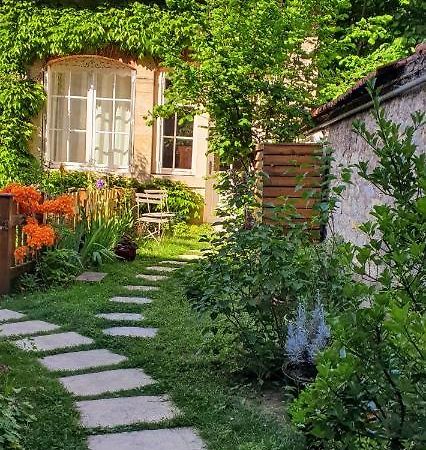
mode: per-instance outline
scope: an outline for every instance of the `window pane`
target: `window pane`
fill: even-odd
[[[177,139],[176,144],[175,168],[182,169],[191,169],[192,165],[192,140],[181,140]]]
[[[109,156],[111,149],[111,134],[101,133],[96,133],[95,138],[95,163],[102,165],[109,165]]]
[[[69,152],[69,162],[86,163],[86,133],[84,132],[70,131]]]
[[[66,151],[67,147],[66,136],[66,131],[56,131],[52,130],[49,134],[49,141],[50,157],[52,161],[57,162],[66,162]]]
[[[112,98],[113,94],[114,74],[110,73],[111,74],[105,73],[97,73],[96,78],[96,94],[97,98]]]
[[[131,113],[130,106],[131,108],[130,102],[124,102],[116,101],[115,106],[115,132],[130,132],[130,127]]]
[[[131,75],[118,75],[117,73],[116,79],[116,83],[115,98],[120,99],[131,99]]]
[[[116,134],[114,137],[114,149],[113,162],[114,166],[129,166],[129,152],[130,140],[128,134]]]
[[[87,108],[86,99],[78,99],[70,98],[70,129],[79,130],[85,130],[86,128],[87,112]]]
[[[84,71],[79,72],[71,72],[71,79],[70,96],[81,96],[86,97],[88,88],[88,73]]]
[[[163,142],[162,163],[162,167],[165,168],[173,168],[173,144],[174,140],[171,138],[164,138]]]
[[[67,129],[67,119],[68,115],[67,106],[67,98],[57,97],[53,97],[51,100],[50,123],[50,129]]]
[[[184,123],[179,124],[179,117],[178,115],[178,119],[176,136],[183,137],[193,137],[193,133],[194,123],[193,119],[189,121],[185,121]]]
[[[67,95],[68,93],[68,84],[67,79],[69,74],[62,72],[51,71],[51,82],[52,84],[51,91],[53,95]]]
[[[96,116],[95,123],[96,131],[108,131],[113,132],[113,102],[110,100],[97,100],[96,103],[96,113],[95,111]]]
[[[164,128],[163,132],[164,136],[167,136],[174,137],[175,133],[175,115],[172,116],[172,117],[165,119],[163,119]]]

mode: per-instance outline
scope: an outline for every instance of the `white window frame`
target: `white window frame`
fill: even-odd
[[[134,142],[135,103],[136,83],[136,70],[129,67],[91,67],[86,69],[84,66],[72,65],[62,65],[60,62],[49,65],[45,74],[45,84],[47,95],[46,125],[45,134],[46,147],[45,156],[49,166],[54,168],[62,166],[68,168],[77,170],[82,169],[94,169],[106,172],[110,171],[113,172],[119,171],[125,173],[129,172],[133,160]],[[66,72],[69,74],[73,72],[86,72],[88,75],[88,92],[86,97],[70,95],[71,83],[68,77],[67,86],[68,91],[66,96],[59,96],[67,99],[68,115],[70,106],[70,99],[75,98],[87,98],[86,105],[87,110],[86,121],[86,161],[81,163],[77,162],[63,161],[54,161],[53,157],[54,151],[50,142],[50,132],[52,128],[50,111],[52,107],[52,99],[58,96],[53,94],[51,80],[53,71]],[[130,102],[129,153],[128,164],[116,166],[112,164],[103,164],[95,163],[95,131],[96,109],[95,107],[97,98],[96,93],[96,74],[100,72],[105,74],[105,70],[114,75],[113,94],[112,98],[102,97],[99,99],[112,101],[112,110],[115,111],[115,102],[118,101]],[[130,73],[131,77],[131,99],[115,99],[116,79],[117,75],[121,73]],[[103,132],[112,135],[112,143],[116,134],[128,134],[123,132],[116,132],[114,124],[111,132]],[[69,156],[69,137],[67,140],[67,160]],[[68,134],[70,131],[70,127],[68,123]],[[116,115],[113,114],[113,121]]]
[[[164,132],[164,118],[157,118],[157,137],[156,141],[157,167],[157,173],[165,175],[195,175],[196,155],[196,117],[194,117],[192,138],[186,137],[170,136],[174,138],[173,157],[173,166],[175,165],[176,151],[176,142],[178,139],[192,141],[192,148],[191,169],[171,168],[163,168],[163,162]],[[158,73],[158,96],[157,101],[159,105],[163,105],[165,101],[166,79],[166,72],[162,71]],[[175,114],[175,125],[174,129],[176,130],[176,126],[177,114]]]

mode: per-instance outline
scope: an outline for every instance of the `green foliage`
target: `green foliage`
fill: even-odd
[[[300,46],[307,36],[312,36],[323,4],[325,9],[327,2],[291,0],[283,7],[275,0],[211,0],[200,2],[195,0],[156,2],[62,2],[27,0],[19,1],[3,0],[0,7],[0,72],[4,89],[0,98],[1,151],[8,159],[7,165],[1,168],[0,183],[19,178],[23,162],[28,165],[28,156],[25,150],[32,129],[30,121],[40,110],[44,96],[42,88],[28,78],[27,69],[35,60],[64,55],[98,53],[107,47],[113,47],[135,58],[150,57],[161,66],[170,68],[172,87],[169,92],[167,107],[154,113],[170,114],[175,110],[184,110],[187,105],[197,105],[193,113],[208,113],[211,121],[210,146],[225,162],[240,159],[246,160],[259,139],[289,140],[300,134],[300,130],[309,120],[309,108],[312,98],[312,68],[301,60],[307,56]],[[8,107],[8,99],[12,99],[13,111]],[[20,80],[16,87],[11,81]]]
[[[78,252],[72,249],[62,248],[53,248],[48,250],[42,254],[37,262],[36,269],[36,274],[43,286],[48,287],[55,285],[64,285],[69,283],[74,280],[75,275],[82,270],[83,266]]]
[[[425,40],[426,36],[425,20],[426,12],[425,2],[418,0],[344,0],[334,2],[334,12],[331,18],[324,16],[325,23],[319,30],[319,43],[317,52],[319,69],[319,102],[327,101],[343,93],[357,81],[378,67],[406,56],[413,52],[415,45]],[[330,20],[334,23],[330,26]]]
[[[339,251],[324,244],[310,243],[306,233],[296,228],[283,235],[281,228],[258,224],[251,229],[241,229],[218,237],[208,258],[197,265],[187,276],[187,294],[196,309],[208,313],[213,320],[213,333],[225,325],[225,331],[235,337],[236,346],[243,357],[241,363],[258,376],[262,378],[277,372],[283,362],[283,346],[288,319],[293,316],[299,301],[304,300],[307,304],[312,303],[319,291],[326,305],[344,309],[349,301],[343,287],[348,279]]]
[[[29,425],[34,419],[31,405],[27,402],[19,398],[20,390],[16,389],[10,387],[5,380],[1,380],[2,388],[0,394],[0,448],[7,450],[24,450],[22,435],[23,429]]]
[[[401,127],[386,118],[376,99],[374,99],[374,115],[378,129],[370,133],[363,123],[355,123],[354,129],[370,146],[379,161],[371,167],[368,161],[357,164],[358,174],[388,196],[389,201],[383,205],[376,205],[371,212],[373,219],[361,226],[367,238],[367,245],[353,248],[355,271],[365,279],[377,282],[369,287],[373,293],[364,299],[363,304],[335,317],[333,328],[333,345],[325,352],[318,365],[319,374],[314,384],[304,391],[293,406],[293,419],[308,435],[312,443],[323,444],[332,449],[376,448],[381,449],[424,449],[426,444],[424,425],[426,418],[425,358],[426,354],[426,301],[424,288],[426,279],[425,255],[426,227],[424,208],[426,181],[425,154],[418,151],[413,140],[414,133],[425,123],[423,114],[413,113],[413,126]]]

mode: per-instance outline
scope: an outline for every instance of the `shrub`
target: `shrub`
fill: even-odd
[[[47,287],[59,284],[66,284],[72,281],[77,273],[82,270],[83,267],[79,253],[73,249],[61,248],[56,248],[52,249],[49,249],[38,257],[35,272],[40,281],[41,285]]]
[[[24,450],[22,443],[22,429],[35,419],[31,412],[32,406],[27,402],[19,398],[20,390],[11,388],[7,384],[2,381],[2,389],[0,393],[0,448],[6,450]]]
[[[362,162],[356,167],[360,176],[369,181],[390,198],[387,204],[374,206],[371,212],[373,219],[361,227],[368,239],[367,245],[353,248],[356,272],[364,278],[376,283],[370,287],[372,293],[367,302],[336,316],[333,322],[333,344],[319,360],[317,380],[297,399],[292,408],[293,420],[307,433],[311,445],[334,449],[372,448],[397,450],[404,449],[423,450],[426,445],[424,426],[426,422],[426,367],[425,363],[426,349],[426,293],[424,288],[426,281],[426,231],[425,222],[426,156],[417,149],[413,139],[415,131],[425,125],[425,115],[418,113],[412,115],[413,125],[403,128],[387,119],[377,100],[373,98],[377,130],[369,133],[362,122],[355,123],[355,130],[371,147],[378,159],[377,165],[372,169],[368,162]]]
[[[284,360],[282,348],[284,342],[287,318],[294,313],[300,300],[304,300],[308,306],[312,306],[317,290],[329,303],[344,308],[347,296],[343,288],[347,280],[347,275],[343,267],[339,266],[339,252],[329,253],[328,244],[312,243],[300,229],[294,228],[284,235],[281,228],[258,224],[250,229],[242,229],[221,235],[213,242],[214,246],[207,259],[200,262],[186,275],[187,294],[194,308],[210,315],[216,326],[218,317],[226,319],[227,332],[235,337],[236,346],[243,357],[242,364],[259,377],[266,377],[279,370]]]

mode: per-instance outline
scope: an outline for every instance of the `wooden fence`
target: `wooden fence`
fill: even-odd
[[[12,195],[8,194],[0,194],[0,295],[7,294],[10,290],[11,284],[14,278],[21,274],[31,269],[34,265],[34,260],[29,260],[22,264],[16,264],[14,254],[16,248],[25,244],[25,238],[22,231],[22,226],[25,220],[24,216],[20,215],[17,205],[14,201]]]
[[[268,223],[273,222],[274,207],[282,205],[287,201],[294,206],[299,217],[293,220],[300,222],[307,222],[311,228],[319,229],[319,225],[312,225],[311,220],[316,214],[314,207],[316,201],[320,198],[321,190],[321,148],[316,144],[306,143],[292,144],[264,144],[258,148],[256,155],[256,168],[263,173],[263,181],[259,187],[259,193],[262,204],[262,219]]]
[[[10,290],[13,279],[34,267],[35,256],[27,256],[24,264],[16,264],[14,253],[16,248],[25,244],[25,237],[22,231],[22,227],[25,222],[25,217],[19,213],[19,209],[11,194],[0,194],[0,295],[7,294]],[[74,198],[76,212],[80,210],[80,214],[76,214],[67,224],[70,228],[75,228],[81,217],[82,211],[88,218],[95,219],[101,217],[107,219],[115,215],[119,215],[136,204],[134,191],[130,189],[117,188],[103,189],[81,190],[67,194]],[[63,222],[63,217],[49,216],[49,223],[55,223]],[[42,222],[46,222],[46,216]]]

